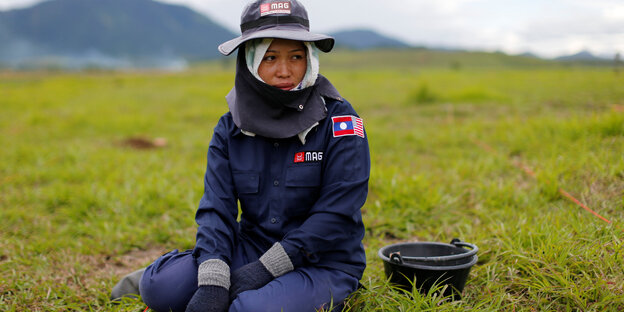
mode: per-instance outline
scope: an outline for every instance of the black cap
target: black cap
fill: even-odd
[[[314,42],[317,47],[323,52],[327,52],[331,51],[334,45],[334,38],[321,34],[314,34],[309,32],[309,22],[307,12],[304,6],[296,0],[284,0],[280,1],[272,0],[256,0],[246,6],[243,10],[241,17],[241,31],[242,35],[238,37],[221,44],[218,48],[221,53],[225,55],[229,55],[243,43],[249,40],[260,38],[278,38],[310,42]]]

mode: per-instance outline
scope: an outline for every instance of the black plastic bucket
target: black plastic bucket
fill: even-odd
[[[478,246],[463,242],[457,239],[453,239],[450,244],[431,242],[402,243],[385,246],[379,250],[378,255],[383,260],[385,273],[390,282],[408,291],[412,291],[412,284],[422,293],[427,294],[434,285],[442,286],[448,285],[443,295],[452,297],[456,300],[460,298],[471,268],[478,260],[477,254]]]

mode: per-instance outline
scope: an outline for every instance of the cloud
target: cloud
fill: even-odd
[[[466,0],[426,2],[406,0],[398,2],[405,4],[403,12],[396,12],[397,20],[393,20],[393,25],[401,25],[401,36],[413,43],[423,43],[427,45],[458,47],[470,49],[500,50],[510,53],[517,53],[532,51],[548,57],[588,50],[598,54],[611,54],[622,50],[624,29],[624,4],[619,0],[597,0],[593,1],[577,0],[555,0],[547,2],[530,0],[522,1]],[[405,16],[410,15],[411,19]]]
[[[5,10],[17,8],[22,8],[30,6],[34,4],[43,1],[41,0],[1,0],[0,3],[0,10]]]
[[[558,14],[553,10],[549,12],[548,18],[534,18],[526,22],[525,26],[518,33],[528,48],[545,56],[554,56],[573,53],[583,50],[588,50],[594,53],[604,55],[614,55],[617,51],[624,51],[624,17],[619,17],[620,12],[624,12],[624,5],[616,4],[610,1],[599,1],[602,6],[595,6],[589,5],[585,2],[573,2],[565,14]]]

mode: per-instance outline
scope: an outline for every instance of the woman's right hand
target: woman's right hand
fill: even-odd
[[[187,305],[186,312],[224,312],[228,310],[229,306],[229,290],[223,287],[211,285],[206,285],[199,287]]]

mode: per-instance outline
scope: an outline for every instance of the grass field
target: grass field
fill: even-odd
[[[624,77],[607,68],[464,66],[453,66],[395,68],[353,67],[323,71],[364,118],[372,153],[370,195],[363,210],[367,232],[365,239],[368,263],[362,283],[367,287],[349,301],[346,311],[624,311]],[[233,74],[229,66],[207,65],[176,73],[146,72],[0,72],[0,311],[142,311],[144,307],[138,300],[112,306],[107,299],[111,288],[121,276],[147,264],[167,250],[192,248],[195,234],[194,212],[201,196],[206,151],[214,125],[227,108],[223,98],[232,86]],[[416,240],[449,242],[455,236],[479,246],[479,262],[473,267],[461,301],[448,302],[435,294],[406,296],[387,285],[376,250],[390,243]],[[561,195],[561,188],[613,223],[607,223]],[[167,140],[165,147],[150,144],[156,138]],[[520,164],[533,170],[534,177],[519,168]]]

